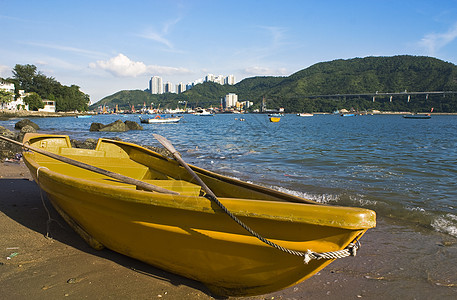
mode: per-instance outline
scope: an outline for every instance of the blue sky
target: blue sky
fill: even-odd
[[[17,64],[33,64],[43,73],[66,85],[76,84],[95,102],[118,91],[128,89],[147,89],[150,77],[157,75],[174,84],[191,82],[208,74],[235,75],[236,81],[255,76],[286,76],[319,62],[368,56],[421,55],[430,56],[457,64],[457,0],[412,0],[310,1],[302,0],[264,1],[238,0],[224,1],[206,0],[158,1],[152,0],[102,1],[64,1],[0,0],[0,77],[10,77],[12,68]]]

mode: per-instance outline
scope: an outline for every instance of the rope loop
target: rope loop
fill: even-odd
[[[231,212],[219,201],[215,195],[207,195],[207,198],[216,203],[226,214],[247,231],[262,242],[270,246],[289,254],[305,258],[304,259],[304,263],[307,264],[312,260],[329,259],[327,260],[333,259],[342,258],[350,256],[355,256],[358,248],[361,246],[357,238],[352,242],[344,249],[335,251],[319,253],[318,252],[314,252],[308,249],[306,252],[303,252],[285,248],[265,238],[256,232],[240,220]]]

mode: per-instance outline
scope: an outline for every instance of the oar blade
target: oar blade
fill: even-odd
[[[173,154],[177,153],[176,149],[174,147],[171,143],[171,142],[166,139],[166,138],[162,136],[157,134],[153,134],[154,138],[158,141],[168,150]]]

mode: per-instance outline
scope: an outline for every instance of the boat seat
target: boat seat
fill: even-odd
[[[201,186],[186,181],[180,180],[141,180],[141,181],[158,186],[173,191],[177,192],[182,195],[191,196],[201,196]],[[95,181],[99,183],[104,183],[124,188],[131,189],[136,189],[136,186],[111,178],[100,178],[98,179],[91,179],[91,181]]]

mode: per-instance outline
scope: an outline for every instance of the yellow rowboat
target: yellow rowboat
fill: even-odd
[[[269,118],[270,122],[279,122],[281,118],[279,117],[271,117]]]
[[[64,219],[96,250],[105,247],[163,269],[205,283],[213,294],[225,296],[243,296],[264,294],[282,289],[307,279],[337,258],[348,255],[362,235],[376,224],[375,213],[368,209],[322,205],[312,201],[264,187],[223,176],[194,166],[189,166],[214,193],[226,209],[243,223],[261,236],[263,241],[238,224],[222,209],[211,201],[200,186],[194,183],[192,176],[176,161],[134,144],[106,139],[100,139],[95,150],[71,148],[69,136],[37,134],[26,134],[24,141],[32,151],[23,151],[24,160],[35,180]],[[46,151],[151,185],[160,187],[166,192],[149,191],[132,184],[81,168],[46,155]]]

